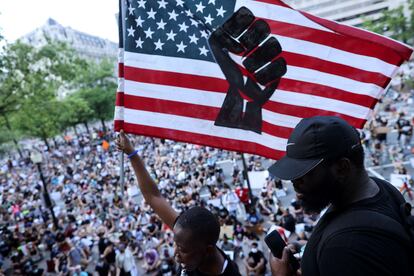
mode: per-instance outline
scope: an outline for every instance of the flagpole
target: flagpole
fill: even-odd
[[[250,207],[254,206],[254,202],[253,195],[251,187],[250,182],[248,175],[248,171],[244,155],[243,153],[240,153],[242,158],[243,168],[243,177],[247,184],[248,188],[250,203]]]
[[[124,169],[124,154],[125,153],[121,152],[121,156],[120,173],[120,181],[121,195],[121,199],[124,203],[124,195],[125,191],[124,184],[125,186]]]

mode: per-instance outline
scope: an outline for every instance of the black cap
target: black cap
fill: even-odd
[[[288,140],[285,156],[274,164],[268,169],[271,174],[281,179],[288,180],[293,180],[303,176],[314,168],[324,160],[333,160],[344,156],[352,150],[361,145],[359,134],[355,128],[350,125],[344,120],[338,117],[332,116],[316,116],[314,117],[302,119],[292,132]]]

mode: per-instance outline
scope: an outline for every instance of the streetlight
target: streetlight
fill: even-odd
[[[56,230],[58,229],[58,223],[56,218],[55,215],[50,197],[44,177],[41,166],[42,160],[42,155],[38,150],[31,152],[30,158],[33,163],[36,164],[39,173],[43,186],[43,193],[44,199],[46,206],[50,210],[52,217],[53,223]]]

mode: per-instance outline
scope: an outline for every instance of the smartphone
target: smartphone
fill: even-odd
[[[277,230],[278,229],[275,229],[271,231],[265,236],[264,240],[268,247],[271,251],[273,255],[274,256],[278,258],[282,258],[283,250],[286,245],[285,241],[283,239]]]
[[[271,251],[273,255],[274,256],[278,258],[282,258],[283,252],[283,250],[286,245],[285,241],[283,239],[277,230],[278,229],[273,229],[265,236],[264,240],[266,244]],[[293,254],[291,254],[293,253],[289,254],[289,262],[293,270],[297,271],[300,267],[299,261],[295,258]]]

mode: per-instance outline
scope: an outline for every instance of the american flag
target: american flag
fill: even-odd
[[[371,116],[373,108],[401,64],[410,57],[413,49],[396,41],[365,31],[316,17],[293,9],[278,0],[157,0],[120,0],[119,27],[120,31],[119,78],[115,115],[115,129],[131,133],[170,139],[260,155],[277,160],[284,155],[287,139],[295,126],[302,118],[318,115],[333,115],[342,117],[355,127],[361,128]],[[269,101],[264,104],[262,112],[263,124],[260,133],[248,130],[215,125],[215,121],[225,99],[229,84],[211,52],[208,39],[212,32],[222,25],[241,7],[247,7],[257,18],[265,20],[270,27],[271,35],[279,41],[282,49],[280,56],[286,60],[287,70]],[[242,58],[232,54],[233,59],[242,63]]]

